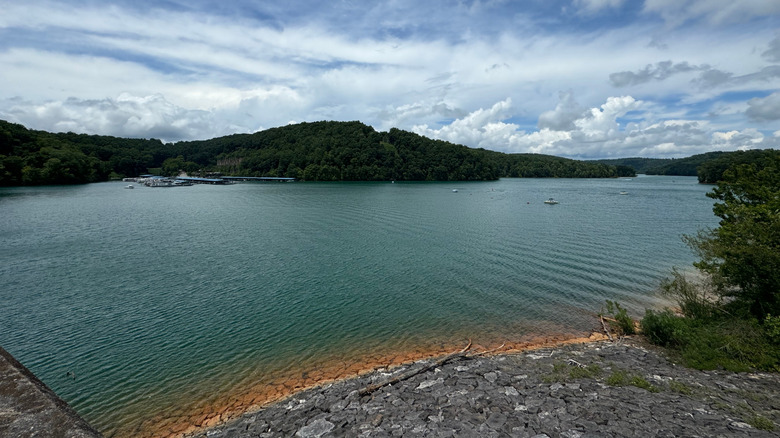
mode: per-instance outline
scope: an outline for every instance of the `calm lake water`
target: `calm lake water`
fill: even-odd
[[[589,332],[606,298],[618,301],[635,314],[664,304],[653,290],[673,266],[686,267],[695,259],[679,236],[716,225],[706,187],[693,178],[640,176],[632,179],[512,179],[474,183],[247,183],[224,186],[124,189],[125,183],[0,189],[0,300],[0,343],[106,435],[133,427],[182,405],[182,400],[206,399],[286,369],[305,369],[331,357],[359,359],[376,351],[401,351],[433,343],[462,346],[469,338],[488,343],[546,334]],[[541,201],[554,196],[561,204],[547,206]]]

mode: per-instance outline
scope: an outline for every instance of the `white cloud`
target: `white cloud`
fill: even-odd
[[[715,25],[743,22],[755,17],[767,16],[780,13],[780,3],[772,0],[645,0],[644,9],[646,13],[659,14],[670,26],[678,26],[688,21],[701,19]]]
[[[748,101],[748,108],[746,111],[746,115],[752,119],[758,121],[769,121],[780,120],[780,92],[775,92],[765,98],[753,98]]]
[[[594,14],[604,9],[611,8],[616,8],[621,7],[625,0],[574,0],[573,5],[581,11],[586,14]]]
[[[538,127],[541,130],[548,129],[554,131],[570,131],[575,129],[575,121],[582,117],[585,109],[575,101],[572,91],[568,91],[559,93],[559,102],[554,110],[544,112],[539,116]]]
[[[709,3],[695,0],[648,0],[642,13],[625,0],[575,0],[576,13],[556,16],[541,2],[477,1],[442,9],[438,3],[418,4],[408,0],[386,3],[342,2],[287,5],[232,2],[217,13],[209,13],[209,3],[189,3],[186,8],[166,9],[166,2],[150,9],[108,0],[81,5],[35,0],[5,5],[0,18],[0,75],[5,86],[0,89],[0,117],[41,129],[179,139],[204,138],[283,125],[290,121],[360,120],[383,131],[393,127],[412,129],[466,145],[511,151],[531,151],[587,157],[681,150],[722,147],[712,132],[744,132],[776,119],[773,93],[780,91],[780,67],[767,63],[778,60],[776,28],[735,25],[750,19],[765,23],[762,14],[778,14],[775,2],[736,1],[741,9],[725,19]],[[684,20],[686,26],[665,26],[655,17]],[[723,99],[727,95],[768,96],[762,99]],[[614,97],[616,85],[626,97]]]
[[[498,102],[489,109],[481,109],[436,130],[425,125],[415,126],[413,131],[426,136],[479,147],[513,153],[540,153],[579,158],[600,158],[633,156],[656,157],[683,157],[714,150],[735,150],[777,146],[776,140],[768,139],[756,129],[721,131],[707,122],[692,120],[667,120],[650,123],[628,123],[621,126],[619,119],[632,111],[640,112],[647,116],[645,103],[628,96],[609,97],[603,105],[583,111],[573,122],[561,124],[565,129],[560,130],[550,129],[551,123],[539,121],[540,129],[533,132],[522,131],[516,124],[504,122],[511,110],[511,103],[508,99]],[[570,92],[560,94],[560,102],[556,110],[545,114],[545,118],[556,120],[561,108],[574,108],[579,107]]]
[[[771,62],[780,62],[780,35],[772,40],[769,44],[769,48],[765,51],[761,55]]]
[[[213,131],[215,122],[211,113],[205,111],[187,110],[173,104],[160,95],[136,96],[125,93],[113,99],[83,100],[72,98],[62,101],[56,101],[39,104],[15,100],[7,112],[0,112],[0,116],[34,129],[45,129],[57,132],[85,132],[126,137],[157,138],[164,140],[192,139],[203,138]],[[223,136],[236,131],[237,126],[223,126]]]

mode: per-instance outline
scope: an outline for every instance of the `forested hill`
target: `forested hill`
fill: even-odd
[[[729,154],[726,152],[707,152],[709,153],[699,154],[684,158],[676,159],[633,158],[629,158],[606,160],[596,160],[600,163],[612,165],[624,165],[632,167],[636,172],[651,175],[664,175],[697,176],[698,167],[705,162],[716,158],[724,154]]]
[[[435,181],[458,180],[490,180],[502,177],[608,177],[623,176],[628,169],[593,162],[579,161],[551,156],[528,154],[506,154],[429,139],[416,134],[396,129],[381,133],[359,122],[324,122],[304,123],[270,129],[252,134],[238,134],[202,141],[179,142],[167,144],[155,139],[133,139],[69,133],[51,133],[26,129],[21,125],[0,121],[0,185],[70,184],[100,181],[127,176],[136,176],[157,168],[162,174],[173,175],[183,170],[193,174],[200,172],[220,172],[227,175],[248,176],[280,176],[311,180],[426,180]]]
[[[780,151],[772,149],[760,150],[739,151],[731,152],[710,152],[679,159],[624,158],[623,159],[595,160],[599,163],[618,166],[628,166],[632,168],[638,173],[642,173],[650,175],[665,175],[698,176],[699,182],[704,183],[716,183],[722,179],[723,172],[730,167],[739,164],[754,164],[762,162],[765,158],[780,155]]]

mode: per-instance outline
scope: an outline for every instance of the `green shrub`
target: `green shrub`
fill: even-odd
[[[674,269],[672,271],[672,278],[667,278],[663,280],[660,287],[663,294],[675,300],[678,304],[683,315],[690,318],[708,318],[714,315],[717,309],[716,294],[709,292],[712,287],[709,283],[706,285],[702,283],[697,284],[687,279],[686,276]]]
[[[607,312],[612,315],[616,322],[619,332],[626,335],[631,335],[636,333],[635,327],[633,319],[628,316],[626,309],[621,307],[618,303],[610,300],[606,300],[607,308]]]
[[[670,348],[677,353],[685,366],[703,370],[723,368],[732,371],[747,371],[751,369],[776,370],[780,367],[780,349],[771,343],[765,324],[763,328],[756,320],[728,317],[710,317],[706,319],[693,319],[676,316],[671,311],[655,312],[648,309],[641,323],[643,334],[653,343]]]
[[[652,342],[658,345],[669,347],[680,347],[686,344],[691,332],[688,321],[675,315],[668,309],[662,312],[658,312],[648,309],[640,324],[643,334]]]
[[[780,345],[780,316],[772,316],[770,313],[765,319],[763,324],[766,335],[769,341],[776,345]]]

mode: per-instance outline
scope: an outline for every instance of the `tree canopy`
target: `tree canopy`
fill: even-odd
[[[180,142],[166,144],[156,139],[133,139],[69,133],[51,133],[26,129],[20,125],[0,121],[0,185],[70,184],[91,182],[146,173],[152,168],[160,169],[163,174],[214,172],[238,176],[290,177],[314,181],[363,181],[386,180],[441,181],[493,180],[502,177],[567,177],[598,178],[634,175],[631,169],[604,164],[536,154],[507,154],[429,139],[413,133],[393,128],[387,132],[378,132],[361,122],[323,122],[303,123],[270,129],[252,134],[236,134],[208,140]]]
[[[754,316],[762,318],[769,314],[780,315],[780,304],[777,299],[780,286],[780,154],[762,154],[762,160],[748,164],[736,164],[724,171],[718,184],[708,196],[717,200],[713,208],[715,215],[720,218],[719,227],[688,239],[692,247],[696,250],[702,259],[694,265],[712,276],[717,290],[722,296],[726,296],[746,305]]]

